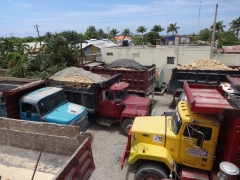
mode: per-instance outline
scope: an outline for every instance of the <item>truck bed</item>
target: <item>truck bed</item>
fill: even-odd
[[[92,72],[98,74],[109,74],[112,76],[120,73],[123,75],[121,79],[121,80],[130,84],[128,90],[128,92],[135,93],[139,93],[145,95],[143,96],[147,96],[154,91],[154,89],[156,86],[155,81],[156,69],[156,65],[154,64],[150,66],[143,66],[147,68],[148,69],[143,71],[139,70],[118,70],[111,68],[103,68],[101,65],[105,64],[104,62],[101,64],[100,62],[93,64],[94,62],[91,63],[87,63],[83,65],[82,64],[82,68],[86,70],[90,70]]]
[[[27,149],[15,148],[16,147],[2,146],[1,144],[0,149],[0,176],[2,176],[2,179],[18,180],[21,179],[31,179],[33,174],[36,163],[40,152]],[[54,154],[46,153],[43,152],[40,159],[37,170],[35,174],[34,180],[51,179],[52,179],[68,160],[71,157],[67,156],[63,156]]]
[[[69,102],[79,104],[86,107],[88,111],[88,112],[93,113],[97,111],[98,109],[98,93],[99,89],[97,88],[104,88],[109,86],[117,82],[122,78],[122,74],[116,74],[101,82],[92,83],[88,83],[72,82],[65,81],[51,80],[49,83],[49,85],[54,87],[59,86],[63,88]]]
[[[236,71],[236,70],[229,71],[231,70],[226,70],[222,71],[218,70],[180,70],[176,68],[175,67],[172,71],[171,79],[170,79],[167,90],[172,93],[181,92],[183,91],[183,83],[185,80],[189,83],[194,84],[215,85],[220,85],[221,82],[228,82],[226,75],[240,75],[240,70]]]

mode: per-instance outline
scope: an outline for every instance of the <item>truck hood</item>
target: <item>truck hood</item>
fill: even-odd
[[[126,105],[124,112],[127,113],[127,112],[132,114],[133,112],[135,115],[136,111],[138,115],[141,116],[145,116],[150,115],[148,111],[151,113],[152,108],[153,104],[152,100],[151,99],[142,97],[128,95],[123,101]],[[149,107],[150,106],[152,107]]]
[[[136,140],[139,142],[153,145],[164,146],[165,142],[165,129],[166,131],[165,122],[165,116],[143,116],[139,117],[136,117],[133,124],[132,128],[131,133],[133,136],[136,136]]]
[[[60,124],[75,124],[76,121],[82,118],[82,117],[87,115],[87,111],[85,107],[80,105],[75,104],[68,102],[61,106],[60,106],[53,111],[49,114],[48,114],[46,118],[46,122],[50,122]]]

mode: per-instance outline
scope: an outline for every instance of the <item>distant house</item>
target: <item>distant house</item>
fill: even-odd
[[[85,43],[82,43],[82,48],[84,51],[86,58],[87,61],[102,61],[101,54],[101,49],[104,48],[118,46],[110,40],[106,39],[99,40],[93,39],[89,39],[91,40],[85,40]]]
[[[160,44],[163,45],[172,45],[187,44],[193,44],[193,36],[183,35],[174,35],[176,36],[169,35],[171,36],[166,36],[162,39]]]
[[[125,36],[121,35],[119,36],[115,36],[115,38],[116,44],[121,45],[123,45],[123,42],[124,40],[130,42],[132,41],[132,38],[128,36]]]
[[[41,46],[39,42],[30,42],[26,43],[22,43],[28,46],[30,48],[27,48],[35,52],[32,53],[37,53],[46,43],[45,42],[41,42]],[[25,49],[24,52],[25,53],[29,50]]]

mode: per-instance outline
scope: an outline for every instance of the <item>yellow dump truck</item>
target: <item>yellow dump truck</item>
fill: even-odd
[[[156,116],[136,117],[131,130],[128,136],[128,141],[122,159],[121,164],[123,167],[125,158],[128,158],[128,163],[137,165],[136,180],[153,179],[162,179],[181,176],[181,179],[206,179],[215,175],[209,175],[210,171],[215,172],[213,167],[218,167],[218,162],[227,161],[232,163],[239,167],[240,166],[238,145],[240,141],[240,137],[236,132],[237,125],[240,121],[240,110],[233,107],[225,98],[222,89],[216,86],[194,85],[188,85],[185,81],[184,88],[187,99],[179,102],[174,112],[160,116]],[[189,174],[194,175],[197,169],[198,177],[187,177]],[[239,172],[236,170],[235,174],[232,171],[232,175],[236,175]],[[220,130],[221,126],[225,126]],[[184,172],[191,172],[184,174]]]

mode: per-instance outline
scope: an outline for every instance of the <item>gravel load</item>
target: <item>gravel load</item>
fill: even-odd
[[[236,70],[234,69],[233,69],[220,62],[219,60],[215,60],[206,58],[202,59],[200,59],[186,64],[181,66],[176,67],[181,70]]]
[[[120,70],[123,70],[123,69],[120,68],[127,68],[125,69],[124,70],[133,70],[131,69],[138,70],[144,70],[148,69],[146,68],[137,62],[133,60],[129,59],[119,59],[117,60],[116,60],[111,63],[107,64],[102,67],[107,68],[116,68]]]
[[[54,80],[66,81],[75,82],[91,83],[96,82],[100,82],[104,80],[105,80],[105,78],[99,75],[93,73],[89,71],[87,71],[81,68],[73,67],[69,67],[64,69],[63,70],[56,73],[51,77]]]

